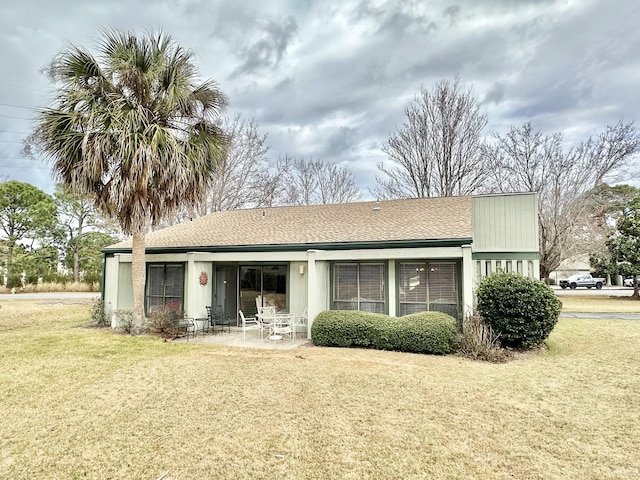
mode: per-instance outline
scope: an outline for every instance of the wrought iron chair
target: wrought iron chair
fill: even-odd
[[[210,306],[206,306],[207,313],[208,317],[208,325],[213,329],[211,330],[215,332],[216,325],[220,326],[222,332],[226,326],[230,332],[230,319],[227,317],[225,320],[222,306],[218,305],[214,307]]]
[[[189,336],[190,334],[195,339],[196,329],[195,323],[193,318],[185,317],[180,315],[175,311],[171,311],[172,337],[174,340],[180,336],[185,336],[188,342]]]

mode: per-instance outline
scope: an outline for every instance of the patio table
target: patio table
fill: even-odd
[[[196,327],[199,329],[198,325],[201,323],[202,325],[202,335],[204,336],[206,331],[208,330],[209,324],[208,326],[209,321],[209,317],[202,317],[200,318],[195,318],[194,320],[196,324]]]

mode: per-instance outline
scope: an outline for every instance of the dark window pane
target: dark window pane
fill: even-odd
[[[357,301],[358,297],[357,272],[357,264],[334,265],[334,292],[333,296],[335,301]]]
[[[183,311],[183,305],[184,265],[180,264],[149,264],[147,270],[147,296],[146,300],[147,308],[147,312],[151,312],[155,308],[166,305],[170,309],[176,311]]]
[[[371,300],[384,301],[385,294],[384,271],[384,266],[381,264],[361,264],[359,268],[360,294],[361,301]]]
[[[332,304],[334,309],[359,310],[382,313],[386,312],[385,281],[385,271],[384,264],[378,263],[350,263],[348,264],[334,264],[333,269],[333,300]]]
[[[457,272],[457,265],[453,263],[423,263],[406,263],[400,264],[399,273],[399,316],[422,311],[440,311],[451,315],[457,318],[459,311],[459,302]]]

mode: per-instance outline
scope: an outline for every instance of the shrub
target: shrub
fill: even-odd
[[[166,305],[155,307],[149,315],[147,324],[148,324],[150,332],[163,338],[167,338],[171,337],[173,333],[172,312]]]
[[[477,288],[477,309],[484,321],[500,336],[501,346],[513,348],[532,348],[543,342],[549,335],[557,322],[561,309],[561,303],[555,294],[544,282],[524,277],[514,273],[497,273],[484,278]]]
[[[134,314],[133,310],[121,310],[116,310],[112,312],[116,320],[116,326],[126,333],[133,334],[134,332]]]
[[[102,327],[110,326],[110,322],[108,322],[107,316],[104,307],[104,303],[102,299],[98,299],[92,304],[91,316],[92,320],[96,323],[97,326]]]
[[[484,322],[481,316],[476,313],[465,318],[462,323],[462,334],[459,341],[458,350],[461,355],[474,360],[482,360],[497,363],[501,363],[506,361],[508,357],[508,352],[501,348],[499,340],[499,335],[495,334],[492,328]]]
[[[413,314],[399,318],[380,314],[348,310],[330,310],[322,312],[315,318],[312,328],[312,336],[314,344],[322,346],[358,347],[419,353],[444,354],[454,350],[456,339],[456,319],[446,314],[438,312],[425,312]]]

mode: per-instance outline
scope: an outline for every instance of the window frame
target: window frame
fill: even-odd
[[[429,265],[453,265],[455,278],[456,300],[457,302],[455,306],[458,320],[462,313],[462,277],[461,260],[457,259],[404,259],[396,261],[396,303],[397,307],[396,316],[402,316],[403,309],[403,305],[422,305],[426,306],[426,310],[418,310],[421,311],[441,311],[439,310],[432,310],[431,306],[437,298],[432,299],[429,284]],[[410,265],[415,264],[424,266],[425,270],[426,294],[426,301],[407,302],[402,300],[401,293],[402,284],[401,283],[402,265]]]
[[[335,298],[336,272],[336,267],[343,266],[347,266],[356,265],[356,277],[357,283],[356,287],[357,309],[348,309],[356,311],[371,311],[361,309],[361,305],[368,303],[382,305],[382,311],[373,313],[381,313],[388,314],[389,310],[389,291],[388,262],[381,260],[359,260],[355,261],[339,261],[331,262],[330,289],[330,310],[336,310],[336,302],[341,303],[351,302],[351,300]],[[361,298],[361,286],[360,267],[363,265],[373,265],[382,267],[381,278],[383,283],[382,288],[382,300],[370,300],[363,302]]]
[[[166,305],[172,303],[167,301],[168,298],[173,299],[179,299],[179,305],[177,309],[171,309],[177,312],[184,312],[186,269],[186,264],[183,262],[150,262],[146,264],[145,289],[145,311],[148,315],[149,309],[159,305]],[[167,274],[168,268],[180,267],[182,270],[182,277],[180,283],[179,296],[175,295],[167,295]],[[150,291],[152,284],[152,278],[151,271],[159,267],[163,267],[162,291],[162,295],[152,294]],[[163,302],[150,302],[151,298],[156,299],[161,298]]]

